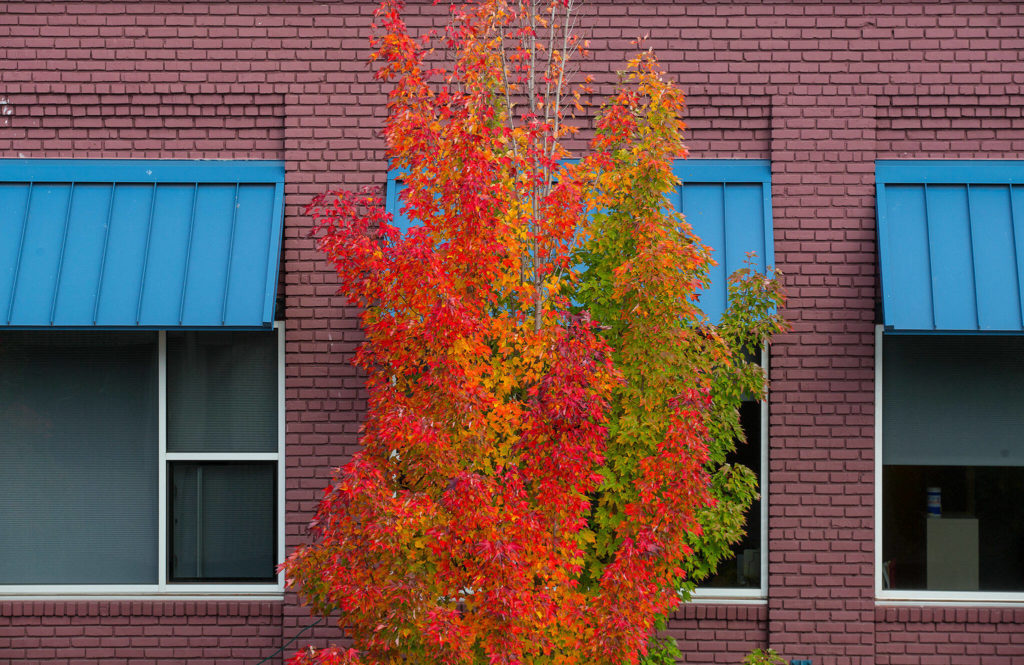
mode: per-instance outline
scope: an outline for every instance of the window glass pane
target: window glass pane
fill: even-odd
[[[275,463],[185,463],[170,463],[170,513],[172,521],[170,544],[171,553],[170,576],[175,581],[202,580],[261,580],[272,581],[275,577]]]
[[[0,580],[0,584],[60,584],[155,583],[157,575],[157,338],[155,333],[10,331],[0,334]]]
[[[1024,503],[1020,500],[1024,481],[1024,445],[1020,440],[1024,415],[1024,338],[965,336],[885,336],[883,344],[883,543],[882,562],[883,588],[962,591],[1024,591]]]
[[[1024,445],[1019,445],[1020,432],[1024,431],[1024,343],[1024,337],[886,335],[883,347],[883,459],[885,464],[930,465],[1024,466]]]
[[[278,447],[277,338],[275,332],[167,332],[167,444],[169,452],[276,452]]]
[[[735,557],[720,563],[716,574],[700,584],[703,588],[760,588],[761,558],[761,499],[753,502],[747,513],[745,529],[746,533],[739,543],[732,547]],[[744,401],[740,408],[740,420],[747,442],[737,445],[737,450],[728,457],[727,462],[741,464],[750,469],[760,478],[761,470],[761,404],[757,401]]]

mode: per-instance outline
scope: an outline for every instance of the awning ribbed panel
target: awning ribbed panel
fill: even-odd
[[[701,293],[701,307],[711,322],[720,322],[728,301],[728,277],[737,270],[746,267],[749,253],[754,253],[750,265],[763,274],[768,266],[774,266],[773,232],[771,215],[770,164],[767,160],[681,160],[675,161],[674,172],[683,182],[669,197],[670,203],[683,213],[695,232],[712,251],[712,256],[718,264],[710,270],[711,285]],[[386,206],[398,228],[404,230],[416,223],[404,213],[402,172],[396,169],[389,173],[386,195]]]
[[[1021,284],[1024,280],[1024,162],[992,161],[879,161],[876,168],[879,256],[882,284],[884,326],[892,332],[989,333],[1024,333]]]
[[[26,328],[268,328],[273,322],[283,218],[283,162],[108,160],[0,160],[0,313],[0,326]]]
[[[769,266],[774,267],[774,245],[771,213],[770,164],[767,160],[676,160],[673,171],[682,181],[671,201],[683,213],[696,234],[711,250],[712,258],[718,263],[710,269],[710,286],[701,293],[701,307],[712,323],[720,321],[728,303],[728,278],[736,271],[749,265],[763,274]]]

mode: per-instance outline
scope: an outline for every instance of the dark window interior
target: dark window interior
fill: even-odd
[[[701,587],[748,588],[760,588],[761,556],[765,555],[761,548],[761,500],[755,500],[747,513],[746,534],[741,541],[733,547],[734,558],[720,563],[717,573],[706,581],[701,583]],[[760,477],[761,469],[761,402],[751,400],[743,402],[740,409],[741,424],[747,440],[745,444],[737,444],[737,450],[730,455],[727,461],[731,463],[739,463],[751,469]]]
[[[271,462],[171,462],[169,466],[168,484],[169,498],[169,514],[171,518],[169,577],[173,581],[273,581],[276,563],[275,522],[275,464]]]
[[[886,335],[883,340],[882,470],[882,587],[891,589],[961,591],[1024,591],[1024,441],[1024,337],[964,335]]]

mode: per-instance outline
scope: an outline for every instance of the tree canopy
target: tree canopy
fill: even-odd
[[[671,164],[683,156],[683,94],[663,77],[653,53],[642,51],[625,65],[618,92],[595,114],[583,108],[588,81],[573,82],[572,56],[588,47],[574,32],[579,10],[572,0],[477,1],[454,6],[447,29],[419,38],[403,22],[401,1],[385,0],[378,10],[374,44],[378,78],[390,84],[385,135],[388,161],[404,173],[404,212],[419,224],[400,234],[375,191],[332,190],[310,205],[322,249],[338,271],[341,292],[360,308],[365,339],[353,360],[365,373],[368,404],[359,453],[335,474],[312,524],[316,541],[295,551],[283,565],[289,583],[319,615],[336,613],[353,646],[299,652],[296,663],[633,663],[646,652],[657,618],[671,612],[694,582],[710,573],[742,533],[743,514],[757,492],[754,474],[725,460],[742,435],[736,410],[743,395],[762,395],[765,376],[751,355],[781,326],[779,280],[743,270],[731,279],[729,309],[720,321],[710,322],[700,310],[699,289],[707,286],[711,255],[665,197],[677,184]],[[590,149],[576,160],[562,145],[576,131],[571,114],[595,120]]]

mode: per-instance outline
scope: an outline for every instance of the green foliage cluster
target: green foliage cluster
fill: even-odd
[[[592,216],[584,244],[573,256],[581,272],[570,296],[599,323],[625,381],[615,390],[607,421],[609,435],[602,483],[590,518],[598,546],[588,565],[591,579],[597,580],[618,545],[618,527],[627,506],[638,500],[641,461],[655,455],[671,424],[676,397],[691,391],[709,393],[711,403],[702,412],[708,435],[706,469],[710,475],[713,504],[699,512],[688,543],[694,552],[681,563],[685,575],[677,581],[685,600],[698,582],[714,574],[720,562],[732,556],[731,547],[744,536],[745,515],[758,494],[756,473],[726,459],[745,440],[738,413],[742,401],[764,396],[767,381],[759,359],[764,343],[784,326],[779,310],[784,302],[779,274],[760,275],[749,267],[736,272],[729,279],[729,305],[719,323],[706,320],[695,291],[708,285],[711,255],[681,214],[665,203],[680,183],[669,167],[676,155],[686,155],[675,111],[649,98],[638,103],[633,132],[617,139],[607,177],[598,177],[602,209]]]
[[[770,648],[766,650],[756,649],[746,656],[743,661],[742,665],[786,665],[784,659],[773,649]]]

